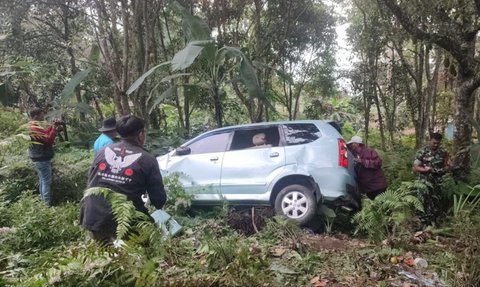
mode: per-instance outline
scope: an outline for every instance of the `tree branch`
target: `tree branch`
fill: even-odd
[[[468,60],[465,59],[461,43],[459,43],[457,39],[436,33],[430,32],[430,33],[420,29],[418,25],[412,21],[410,15],[407,15],[402,9],[396,2],[395,0],[378,0],[379,4],[384,3],[395,16],[399,22],[400,22],[404,29],[418,39],[428,41],[436,44],[444,49],[450,53],[461,65],[465,67],[469,67]],[[478,2],[479,0],[475,0]]]

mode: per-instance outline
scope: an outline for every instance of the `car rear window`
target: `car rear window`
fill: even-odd
[[[300,123],[298,124],[286,124],[282,126],[284,132],[287,145],[293,145],[306,144],[312,142],[316,140],[320,137],[320,132],[316,125],[307,123]]]

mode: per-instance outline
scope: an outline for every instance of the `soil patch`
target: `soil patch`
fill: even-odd
[[[353,248],[362,248],[368,246],[368,244],[362,241],[335,237],[334,236],[319,234],[307,234],[300,239],[301,244],[311,250],[320,251],[342,251],[347,250]]]

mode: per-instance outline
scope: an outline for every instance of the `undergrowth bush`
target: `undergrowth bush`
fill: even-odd
[[[55,205],[68,201],[78,201],[81,197],[86,186],[87,182],[88,171],[92,161],[93,156],[90,150],[84,150],[60,144],[56,146],[56,153],[52,163],[52,184],[51,189],[52,203]],[[0,200],[4,201],[13,202],[23,193],[33,192],[38,194],[38,177],[33,163],[28,157],[27,153],[28,143],[15,141],[10,144],[14,147],[9,149],[8,157],[5,158],[0,169]]]
[[[413,211],[423,211],[423,207],[420,201],[411,191],[428,188],[423,183],[419,181],[414,182],[406,182],[396,189],[389,189],[375,198],[374,200],[363,199],[363,209],[354,215],[353,220],[357,225],[357,231],[365,232],[371,240],[379,242],[389,236],[394,236],[396,232],[402,224],[413,217]]]
[[[176,173],[166,175],[163,179],[164,184],[167,195],[167,201],[164,208],[169,212],[175,215],[185,215],[186,211],[190,208],[193,197],[193,194],[186,192],[183,186],[180,181],[180,177],[184,174]]]
[[[91,151],[72,147],[59,146],[57,148],[55,157],[53,163],[52,201],[53,204],[58,204],[67,201],[79,201],[83,195],[83,192],[87,185],[88,173],[90,167],[93,160],[93,155]]]
[[[58,246],[64,243],[78,240],[80,236],[81,230],[77,223],[78,219],[78,207],[76,203],[69,203],[56,207],[48,207],[40,201],[39,197],[25,194],[16,202],[10,205],[6,211],[8,214],[10,226],[15,228],[17,231],[9,233],[1,239],[1,245],[3,250],[9,250],[15,252],[22,252],[40,250],[46,249]]]
[[[415,158],[415,150],[402,150],[390,151],[381,153],[382,163],[382,168],[387,179],[388,184],[390,189],[395,189],[399,188],[402,182],[414,180],[416,177],[412,170],[413,162]]]
[[[27,122],[26,118],[18,111],[12,108],[0,107],[0,139],[4,139],[16,134],[18,130],[21,126]]]

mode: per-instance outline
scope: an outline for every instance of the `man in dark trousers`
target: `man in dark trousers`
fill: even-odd
[[[148,212],[141,197],[147,191],[151,202],[156,209],[161,209],[166,201],[166,194],[158,164],[154,156],[150,155],[143,147],[145,140],[145,123],[143,119],[131,115],[120,118],[115,128],[121,137],[121,142],[108,145],[97,153],[89,173],[88,187],[102,187],[124,195],[132,202],[136,209],[148,215]],[[81,225],[92,233],[93,238],[101,242],[111,242],[116,236],[116,229],[117,225],[110,205],[102,195],[93,194],[85,197],[81,202],[80,221]]]
[[[382,161],[376,151],[367,147],[363,143],[362,138],[358,136],[353,136],[351,140],[347,143],[354,155],[355,167],[358,185],[361,193],[366,195],[369,198],[373,200],[377,196],[382,193],[387,189],[387,181],[381,168],[382,166]]]
[[[30,159],[34,162],[39,178],[39,187],[41,198],[48,207],[51,203],[51,195],[52,171],[52,160],[54,156],[53,146],[57,133],[57,131],[61,129],[61,121],[53,121],[53,123],[48,126],[44,120],[44,111],[40,108],[34,108],[29,113],[31,119],[28,124],[28,129],[31,140],[31,142],[28,150]]]
[[[420,179],[430,183],[426,190],[419,190],[419,197],[423,205],[425,211],[420,218],[424,225],[431,225],[436,222],[442,213],[441,206],[442,196],[441,185],[443,176],[445,175],[449,167],[448,160],[449,159],[447,151],[441,147],[442,134],[438,133],[432,133],[430,136],[430,141],[429,145],[422,148],[417,152],[413,166],[413,171],[417,173]]]

